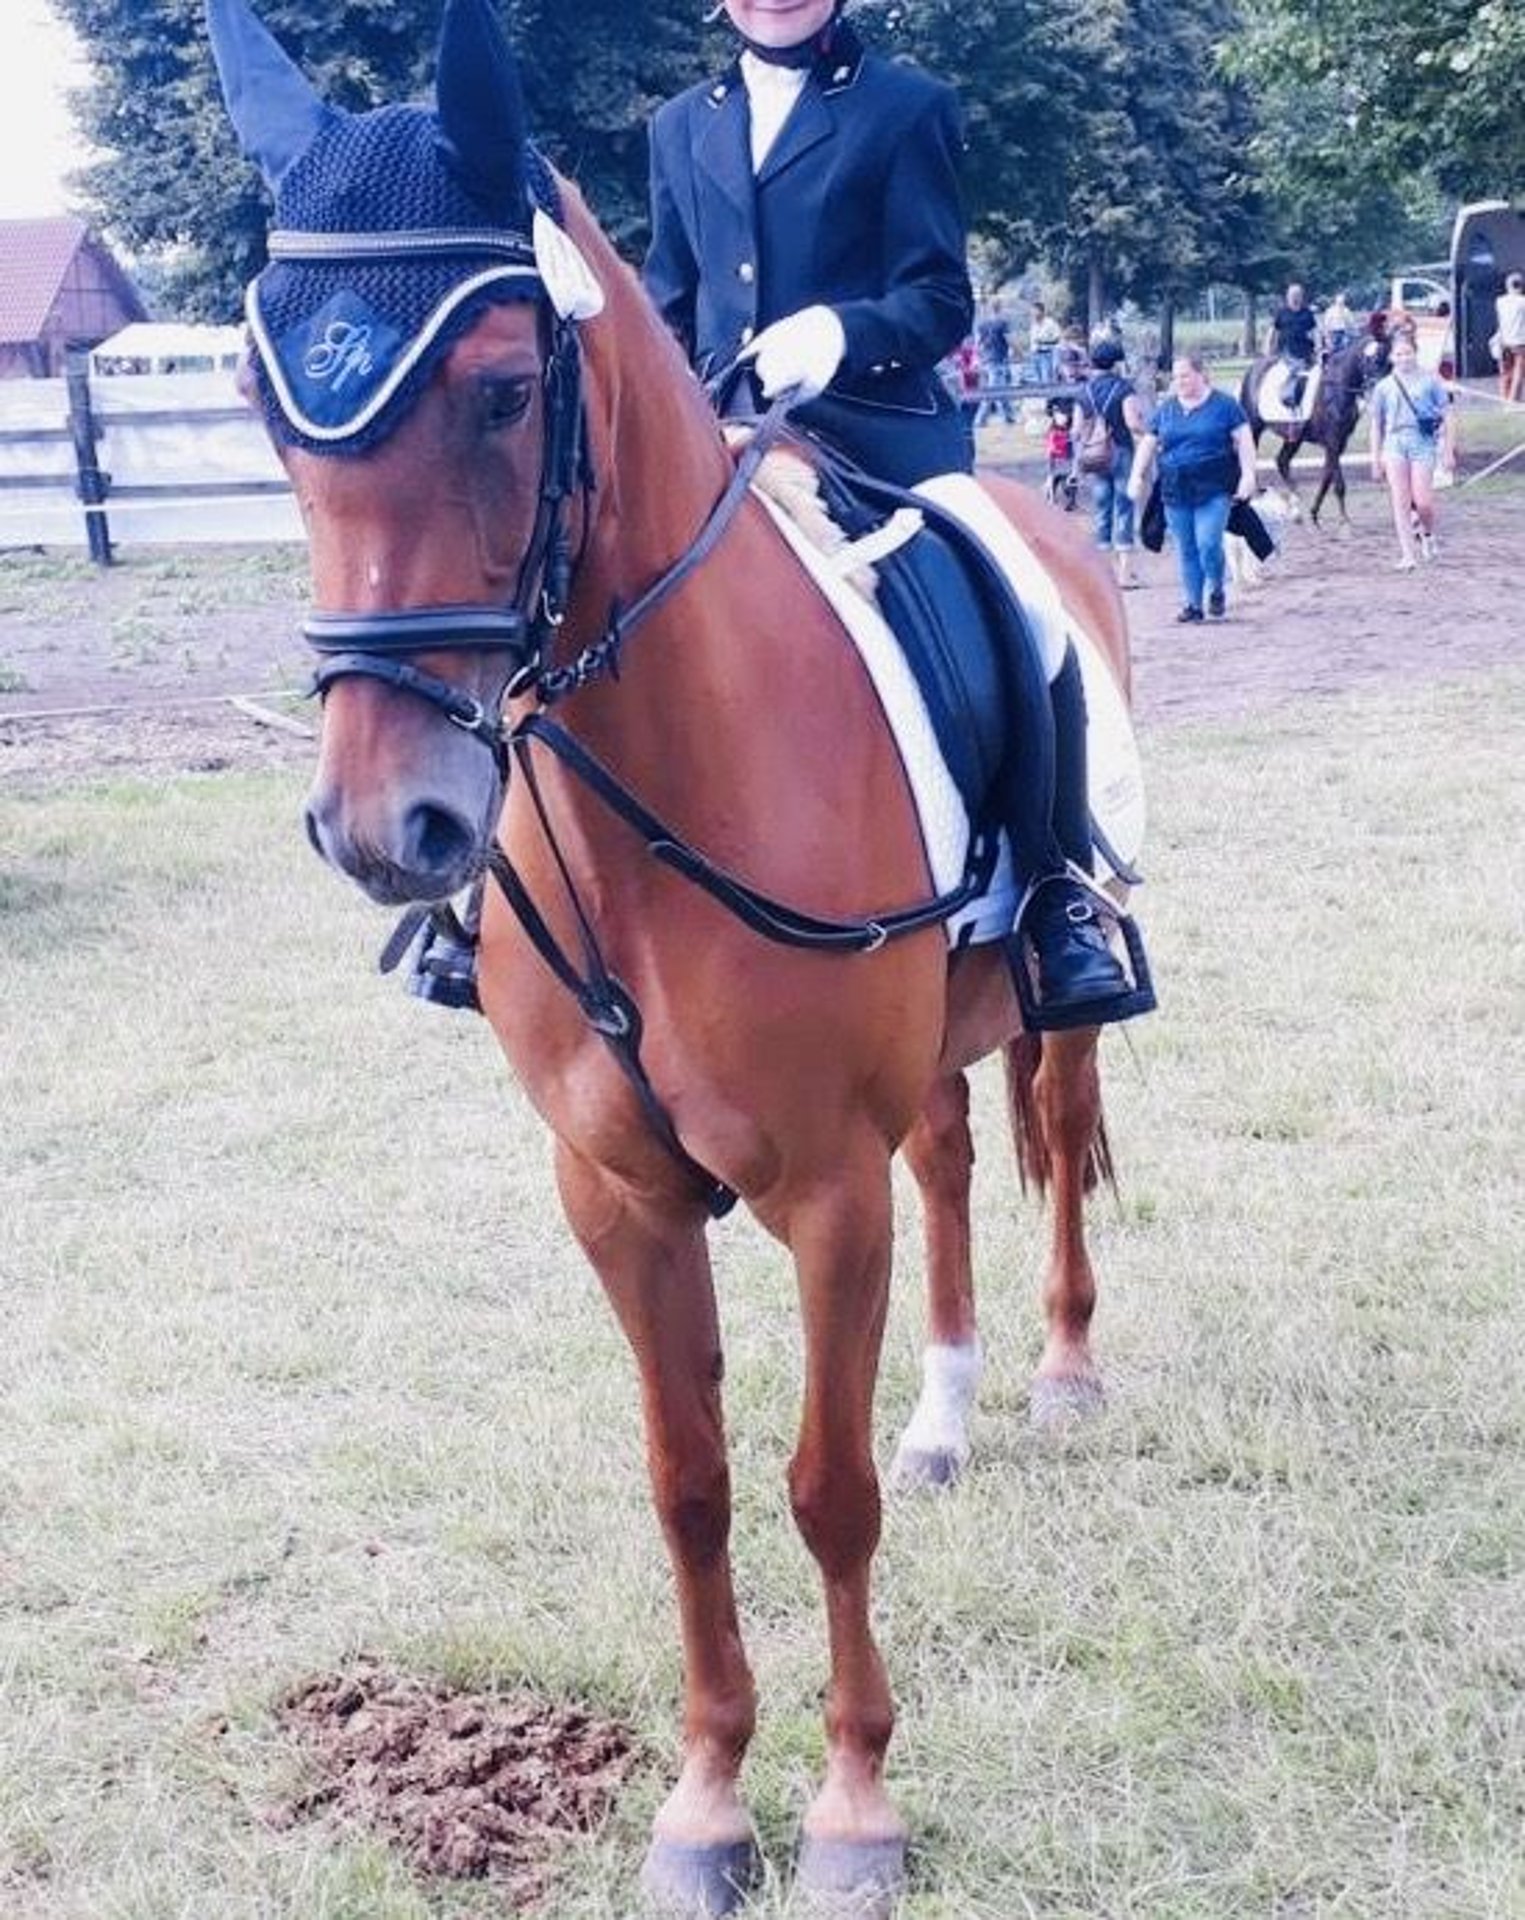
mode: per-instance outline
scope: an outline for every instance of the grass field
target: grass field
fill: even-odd
[[[1517,767],[1525,672],[1304,706],[1230,728],[1170,730],[1150,743],[1154,829],[1146,910],[1163,1010],[1105,1052],[1122,1198],[1093,1208],[1109,1414],[1061,1444],[1028,1435],[1025,1386],[1037,1351],[1038,1220],[1013,1189],[995,1076],[980,1080],[979,1255],[990,1362],[976,1469],[954,1497],[891,1505],[878,1577],[879,1617],[901,1709],[892,1776],[918,1843],[906,1920],[1238,1920],[1238,1916],[1504,1920],[1525,1914],[1525,1038],[1525,802]],[[561,1920],[631,1915],[636,1867],[674,1743],[678,1670],[663,1559],[646,1507],[632,1369],[555,1211],[543,1138],[479,1024],[420,1007],[369,971],[386,924],[303,851],[289,776],[223,777],[0,798],[0,1042],[7,1106],[0,1160],[0,1914],[38,1920],[410,1920],[501,1911],[480,1886],[423,1887],[366,1835],[269,1821],[299,1771],[269,1712],[293,1679],[371,1649],[403,1669],[576,1696],[632,1725],[652,1756],[600,1838],[567,1853],[545,1912]],[[822,1635],[814,1579],[784,1499],[798,1360],[790,1282],[769,1242],[741,1220],[717,1230],[738,1500],[738,1577],[763,1708],[747,1785],[776,1866],[818,1766]],[[917,1242],[908,1202],[881,1406],[883,1452],[913,1399],[919,1332]],[[757,1913],[791,1911],[775,1886]]]

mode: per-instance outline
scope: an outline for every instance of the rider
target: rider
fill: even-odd
[[[956,95],[939,80],[868,51],[842,15],[842,0],[722,0],[743,47],[728,73],[682,93],[658,110],[651,127],[652,240],[644,270],[647,289],[703,378],[747,366],[765,398],[795,387],[805,396],[791,418],[872,474],[903,486],[972,469],[972,451],[935,365],[968,334],[973,310],[959,182],[963,137]],[[1065,871],[1066,859],[1089,874],[1091,849],[1083,689],[1072,649],[1046,667],[1056,770],[1043,852],[1028,857],[1024,882],[1040,881],[1022,921],[1038,962],[1038,1007],[1056,1024],[1101,1023],[1140,1009],[1110,947],[1090,893]],[[1031,797],[1013,794],[1002,810],[1009,824],[1031,814]]]
[[[1282,390],[1282,400],[1295,413],[1300,407],[1308,373],[1314,365],[1317,349],[1318,322],[1316,313],[1306,302],[1305,288],[1298,282],[1287,286],[1284,304],[1273,314],[1267,351],[1281,356],[1288,369],[1288,376]]]

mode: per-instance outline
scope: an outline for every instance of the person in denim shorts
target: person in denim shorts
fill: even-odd
[[[1419,556],[1428,562],[1436,556],[1434,488],[1437,468],[1455,471],[1455,426],[1450,394],[1437,376],[1419,368],[1413,330],[1398,325],[1391,333],[1391,368],[1373,391],[1371,410],[1371,470],[1373,479],[1386,479],[1399,547],[1398,571],[1414,570],[1416,542]]]

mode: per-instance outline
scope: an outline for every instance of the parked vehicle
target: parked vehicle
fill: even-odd
[[[1414,324],[1420,366],[1452,378],[1455,370],[1455,340],[1453,314],[1451,262],[1443,261],[1401,268],[1389,277],[1387,303],[1389,314],[1404,313]]]

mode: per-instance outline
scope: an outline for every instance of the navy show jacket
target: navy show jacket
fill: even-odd
[[[973,311],[959,179],[963,142],[960,110],[953,90],[916,69],[867,52],[850,27],[839,22],[756,175],[751,160],[749,102],[739,66],[666,102],[650,126],[652,241],[643,272],[648,291],[703,379],[728,365],[758,331],[805,306],[828,304],[843,322],[845,359],[825,396],[800,412],[802,418],[872,465],[857,443],[893,424],[897,442],[919,431],[940,443],[935,456],[911,463],[930,471],[965,464],[954,406],[935,367],[969,332]]]

